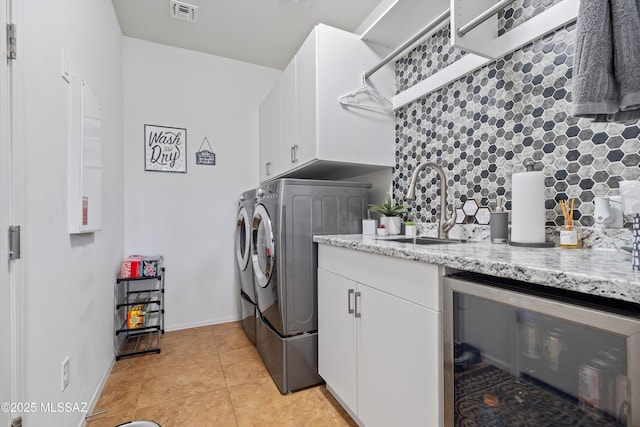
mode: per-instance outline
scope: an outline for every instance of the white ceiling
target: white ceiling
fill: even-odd
[[[198,23],[192,23],[170,17],[169,0],[112,0],[123,35],[171,46],[193,50],[273,68],[284,69],[315,24],[322,23],[353,32],[361,23],[383,0],[180,0],[198,7]]]

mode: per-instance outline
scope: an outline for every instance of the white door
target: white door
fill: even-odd
[[[281,131],[280,150],[280,163],[282,167],[282,171],[290,170],[298,166],[296,158],[297,140],[296,130],[297,126],[296,83],[295,78],[296,62],[295,57],[283,71],[279,79],[280,95],[280,127]]]
[[[23,205],[22,192],[25,172],[19,167],[22,163],[21,128],[15,124],[21,123],[20,114],[23,106],[21,94],[20,75],[20,51],[17,60],[8,60],[5,56],[0,61],[0,406],[0,427],[9,426],[11,419],[21,415],[24,421],[26,414],[13,412],[17,409],[10,404],[24,401],[24,380],[25,376],[24,359],[24,304],[23,263],[21,259],[9,260],[9,226],[19,225],[23,216]],[[18,40],[22,16],[23,0],[0,0],[0,45],[3,56],[7,54],[7,23],[16,23]],[[6,411],[8,402],[11,412]],[[16,43],[19,51],[20,42]]]
[[[295,56],[296,64],[296,72],[295,79],[296,83],[297,137],[296,143],[298,146],[295,153],[299,164],[303,164],[318,157],[316,152],[317,122],[317,45],[318,27],[316,27],[307,37]]]
[[[264,181],[272,178],[281,173],[282,169],[280,154],[281,137],[280,114],[280,88],[278,82],[264,100],[260,107],[259,114],[260,132],[260,181]]]
[[[358,324],[358,417],[366,426],[440,426],[440,373],[441,360],[438,345],[440,314],[411,302],[359,283],[358,288],[359,294],[357,312],[361,314]]]
[[[318,267],[317,273],[318,289],[318,365],[319,374],[332,389],[351,410],[357,413],[357,364],[355,301],[356,282]]]
[[[10,314],[11,310],[10,299],[10,264],[14,261],[8,261],[8,232],[12,207],[11,196],[10,130],[9,119],[9,85],[7,60],[3,58],[0,62],[0,203],[1,210],[0,215],[0,339],[0,405],[4,405],[11,400],[11,319]],[[8,20],[8,0],[0,0],[0,42],[4,53],[6,44],[6,28]],[[10,415],[5,405],[0,410],[0,426],[10,426]]]

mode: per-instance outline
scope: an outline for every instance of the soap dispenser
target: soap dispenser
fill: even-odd
[[[505,210],[503,206],[503,199],[499,196],[496,201],[496,208],[490,214],[490,231],[491,243],[508,243],[508,211]]]

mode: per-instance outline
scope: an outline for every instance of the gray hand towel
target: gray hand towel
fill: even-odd
[[[573,76],[572,107],[572,115],[591,119],[597,122],[605,121],[628,122],[640,120],[640,0],[582,0],[580,6],[578,19]]]

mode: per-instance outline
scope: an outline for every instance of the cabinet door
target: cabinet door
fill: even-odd
[[[358,312],[362,314],[358,321],[358,418],[368,427],[397,425],[408,426],[441,426],[440,392],[441,388],[440,371],[441,367],[440,330],[440,313],[358,283]]]
[[[263,181],[271,178],[280,172],[280,143],[281,139],[280,118],[280,87],[277,83],[260,106],[260,180]]]
[[[318,362],[319,374],[347,406],[355,413],[357,412],[356,357],[356,334],[355,319],[353,313],[349,313],[349,309],[353,307],[356,282],[322,269],[318,269]]]
[[[319,29],[317,25],[301,46],[296,55],[296,95],[298,110],[297,143],[298,144],[297,153],[298,164],[304,164],[313,159],[317,158],[316,146],[317,136],[317,114],[316,110],[317,104],[317,37]]]
[[[289,170],[297,166],[296,158],[297,144],[297,114],[296,91],[296,58],[294,58],[285,69],[281,75],[279,80],[280,92],[280,111],[281,141],[280,150],[281,163],[283,171]]]
[[[394,124],[394,115],[360,108],[349,108],[341,105],[337,100],[363,86],[362,76],[365,71],[378,63],[380,59],[360,38],[348,32],[320,24],[318,30],[315,77],[316,86],[315,117],[317,121],[316,132],[316,152],[319,159],[353,163],[391,166],[395,165]],[[394,81],[392,67],[387,66],[379,70],[372,78],[373,85],[388,96],[393,95],[393,86],[388,85]]]

